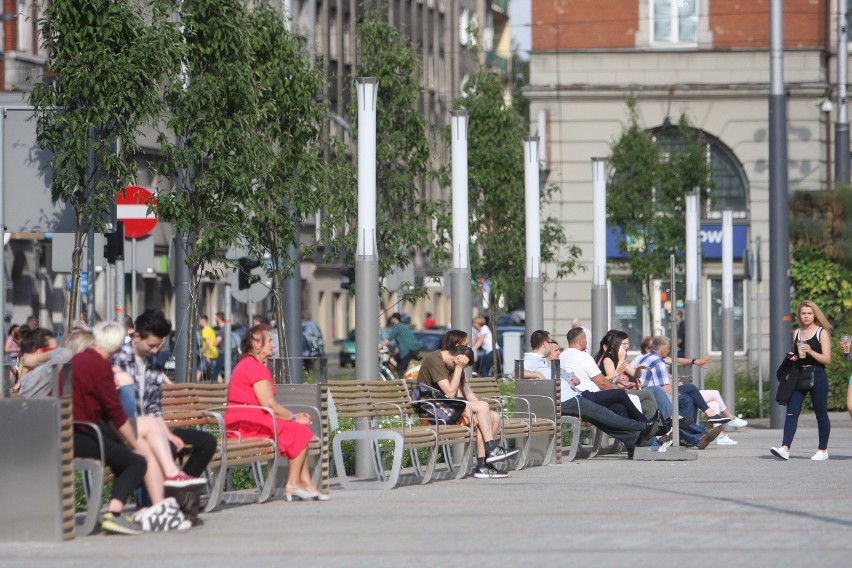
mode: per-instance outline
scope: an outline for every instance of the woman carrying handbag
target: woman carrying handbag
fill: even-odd
[[[788,460],[790,447],[797,428],[799,415],[805,395],[810,393],[812,402],[818,425],[818,450],[810,459],[816,461],[823,461],[828,459],[827,445],[830,432],[830,423],[828,415],[828,382],[825,367],[831,360],[831,350],[829,333],[831,328],[820,308],[813,301],[805,300],[799,306],[797,312],[799,327],[793,334],[794,351],[788,352],[788,358],[797,364],[799,375],[796,389],[792,393],[788,402],[782,442],[782,446],[770,448],[771,453],[782,460]],[[812,386],[808,387],[812,373]]]

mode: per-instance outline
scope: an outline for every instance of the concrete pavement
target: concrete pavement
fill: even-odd
[[[816,446],[816,430],[812,417],[803,417],[790,461],[783,462],[769,455],[768,448],[780,443],[781,432],[753,426],[731,434],[737,446],[711,446],[691,462],[630,462],[622,454],[515,472],[506,480],[435,481],[425,486],[407,485],[387,492],[334,490],[330,503],[288,503],[278,500],[262,505],[233,506],[204,517],[206,524],[183,534],[150,534],[134,537],[93,535],[65,543],[0,543],[0,566],[195,566],[232,568],[243,563],[302,566],[462,566],[527,564],[611,566],[738,565],[749,566],[849,566],[852,548],[852,422],[847,414],[835,413],[827,463],[808,460]]]

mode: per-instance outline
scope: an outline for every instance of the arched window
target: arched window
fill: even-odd
[[[703,145],[711,170],[711,187],[707,206],[702,215],[706,218],[721,218],[723,209],[732,208],[734,218],[746,218],[748,214],[748,182],[743,167],[732,151],[716,137],[698,129],[689,129],[694,132],[697,140]],[[663,150],[675,150],[683,145],[680,132],[677,126],[664,123],[663,125],[649,130],[655,141]]]

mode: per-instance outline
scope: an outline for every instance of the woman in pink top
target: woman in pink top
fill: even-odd
[[[243,355],[232,371],[227,398],[228,407],[225,416],[225,424],[230,436],[257,437],[270,437],[274,435],[273,428],[277,428],[278,444],[280,452],[289,459],[288,477],[285,489],[285,500],[328,500],[328,494],[321,494],[312,481],[307,465],[307,445],[314,435],[309,427],[311,420],[309,413],[294,413],[279,404],[275,398],[275,389],[272,383],[272,377],[264,362],[272,355],[273,344],[270,334],[270,325],[260,324],[250,328],[243,337],[240,348]],[[261,406],[271,409],[275,416],[274,425],[272,417],[265,411],[251,406]]]

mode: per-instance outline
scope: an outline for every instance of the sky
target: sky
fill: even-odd
[[[519,44],[520,56],[524,59],[528,59],[531,46],[531,0],[510,0],[510,22],[512,33],[513,42]]]

